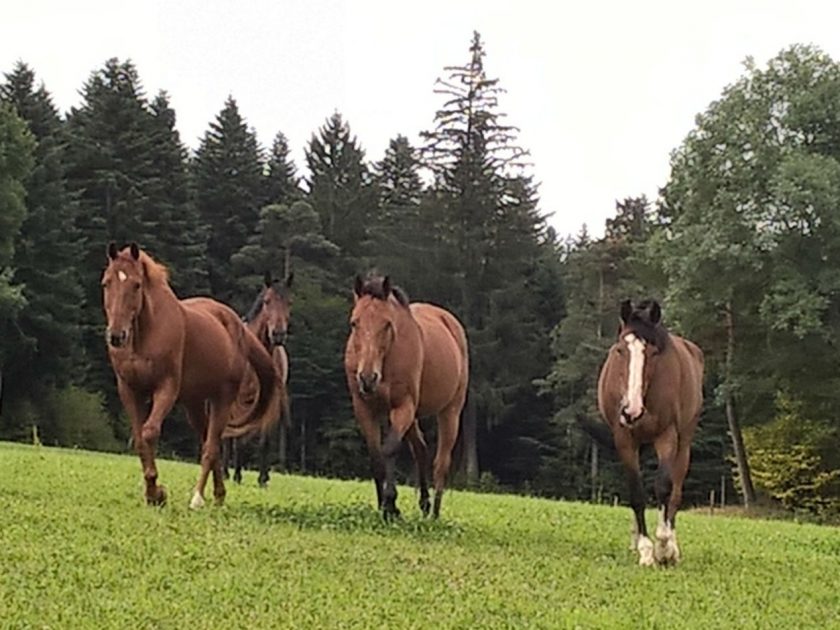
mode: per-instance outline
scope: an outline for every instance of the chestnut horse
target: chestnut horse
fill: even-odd
[[[280,381],[286,390],[283,397],[284,403],[281,413],[282,420],[288,427],[290,415],[287,390],[289,366],[286,344],[290,317],[291,302],[290,293],[294,275],[291,271],[283,283],[274,280],[269,272],[265,272],[264,285],[250,309],[243,319],[247,328],[258,338],[265,348],[272,356]],[[233,480],[237,483],[241,482],[246,438],[229,438],[224,441],[226,476],[228,462],[232,457],[234,470]],[[242,385],[234,408],[234,412],[247,408],[257,397],[259,385],[255,373],[249,369],[249,376]],[[259,470],[258,485],[265,488],[269,480],[269,454],[272,433],[261,434],[258,446],[259,456]]]
[[[167,271],[134,243],[120,251],[113,242],[108,246],[108,263],[102,279],[104,309],[107,321],[106,336],[109,358],[117,379],[118,393],[131,421],[133,442],[141,460],[146,487],[145,496],[149,504],[160,505],[166,502],[166,489],[157,483],[155,452],[164,419],[178,400],[184,405],[190,422],[202,443],[201,470],[190,505],[193,509],[204,505],[204,491],[209,473],[213,472],[215,500],[221,505],[225,494],[219,447],[223,435],[238,436],[258,430],[267,431],[276,420],[282,394],[270,355],[230,308],[209,298],[178,299],[169,286]],[[258,399],[243,416],[230,419],[230,409],[249,365],[256,373],[260,384]]]
[[[661,309],[657,301],[647,300],[634,307],[627,299],[621,305],[618,339],[609,351],[598,380],[598,408],[611,433],[604,436],[603,425],[580,418],[584,426],[596,439],[614,446],[625,468],[629,484],[630,500],[635,517],[633,547],[639,554],[639,565],[674,564],[681,558],[675,530],[676,513],[681,503],[683,483],[689,467],[690,450],[701,412],[704,362],[703,352],[691,341],[668,332],[661,322]],[[639,448],[652,442],[658,458],[658,470],[654,486],[660,513],[654,544],[648,536],[644,515],[645,499],[639,464]]]
[[[433,480],[435,489],[433,516],[438,518],[446,478],[450,467],[452,450],[458,434],[460,417],[467,393],[469,364],[466,334],[460,322],[448,311],[430,304],[409,302],[405,293],[397,287],[392,287],[388,277],[372,277],[364,281],[357,275],[354,288],[355,301],[350,318],[351,329],[345,351],[345,372],[355,415],[369,450],[379,506],[386,518],[400,515],[396,506],[395,459],[403,438],[407,437],[417,468],[421,512],[428,516],[430,505],[427,477],[428,459],[427,448],[417,418],[436,414],[438,431]],[[381,426],[388,419],[384,444],[381,438]]]

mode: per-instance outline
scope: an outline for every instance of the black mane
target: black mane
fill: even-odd
[[[648,299],[641,302],[634,307],[628,318],[624,319],[624,334],[631,332],[648,343],[653,343],[661,353],[670,343],[669,333],[659,318],[660,307],[656,301]]]
[[[369,276],[364,280],[358,293],[359,296],[366,295],[382,300],[386,300],[389,295],[393,295],[399,304],[405,307],[409,307],[409,297],[405,290],[398,286],[389,285],[389,294],[384,286],[385,284],[386,276]]]

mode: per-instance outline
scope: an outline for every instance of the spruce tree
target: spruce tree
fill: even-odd
[[[290,205],[303,197],[303,192],[300,186],[300,177],[297,173],[297,169],[291,157],[287,139],[282,132],[278,132],[274,139],[267,163],[266,190],[265,204],[283,204]]]
[[[265,188],[262,153],[255,134],[240,114],[236,101],[230,96],[202,140],[193,165],[197,207],[202,223],[207,226],[207,254],[210,290],[213,297],[242,308],[250,297],[237,293],[236,282],[230,262],[232,256],[244,246],[259,218],[259,211],[265,200]]]

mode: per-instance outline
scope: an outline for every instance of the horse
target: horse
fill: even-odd
[[[615,449],[624,467],[629,486],[630,502],[635,518],[631,548],[639,553],[639,565],[675,565],[681,558],[676,536],[676,514],[682,500],[682,488],[689,466],[691,444],[699,421],[703,400],[702,388],[704,367],[703,351],[691,341],[669,332],[661,322],[661,306],[654,300],[645,300],[634,307],[629,299],[621,303],[618,338],[609,350],[598,379],[598,409],[606,425],[578,417],[584,428],[599,441]],[[659,509],[659,519],[654,542],[648,536],[644,514],[645,500],[639,465],[639,452],[641,445],[653,443],[659,461],[654,487]]]
[[[290,416],[287,390],[289,366],[286,343],[290,318],[291,301],[290,292],[294,276],[293,272],[289,273],[284,282],[275,281],[269,271],[264,274],[264,284],[250,309],[243,318],[246,326],[259,340],[271,355],[281,383],[286,390],[281,415],[282,421],[288,425]],[[224,464],[226,476],[228,463],[232,457],[234,469],[233,480],[241,484],[244,450],[243,438],[231,438],[224,441]],[[269,451],[271,444],[271,434],[262,434],[258,445],[259,457],[259,470],[258,483],[260,487],[265,487],[269,480]],[[256,397],[258,386],[257,379],[253,372],[249,372],[249,377],[241,386],[235,407],[247,408]]]
[[[354,286],[354,303],[350,317],[350,330],[344,356],[345,373],[354,413],[368,448],[377,495],[378,506],[386,520],[401,515],[396,505],[395,460],[402,441],[406,437],[416,464],[420,497],[419,506],[424,516],[429,516],[430,504],[427,476],[428,460],[427,446],[418,421],[419,416],[437,415],[438,432],[433,477],[435,493],[432,515],[438,519],[443,494],[468,388],[469,364],[467,338],[463,327],[454,315],[440,307],[424,303],[410,303],[404,290],[391,285],[389,277],[373,276],[364,281],[357,275]],[[386,434],[382,441],[381,427],[387,417]]]
[[[142,463],[146,502],[151,505],[164,505],[167,499],[165,486],[158,484],[155,453],[163,421],[177,401],[182,404],[202,446],[200,474],[189,505],[196,510],[204,505],[204,488],[212,469],[216,504],[223,504],[225,495],[219,447],[221,438],[268,431],[276,420],[283,395],[271,356],[229,307],[209,298],[178,299],[169,285],[167,269],[133,243],[121,250],[112,241],[107,248],[107,264],[102,277],[103,304],[107,324],[105,334],[109,359],[116,377],[118,393],[131,422],[133,443]],[[249,367],[254,370],[259,382],[259,392],[253,405],[241,416],[230,419],[230,409]]]

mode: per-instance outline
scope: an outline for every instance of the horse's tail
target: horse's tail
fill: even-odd
[[[231,418],[223,434],[223,438],[238,437],[252,434],[258,431],[263,435],[267,434],[278,421],[281,408],[288,404],[285,384],[280,381],[271,356],[253,334],[242,326],[242,339],[247,360],[256,373],[259,385],[259,391],[257,399],[247,412],[239,417]]]
[[[615,451],[615,441],[611,430],[609,426],[602,422],[594,421],[588,417],[579,413],[576,417],[577,424],[592,438],[599,444],[611,451]]]

